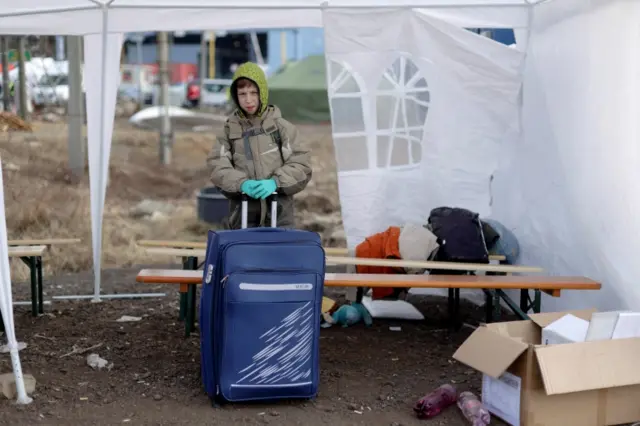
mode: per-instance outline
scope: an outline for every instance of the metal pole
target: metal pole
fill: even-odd
[[[81,36],[67,36],[67,48],[69,72],[69,99],[67,107],[68,121],[68,157],[70,170],[76,181],[80,180],[84,174],[85,166],[85,159],[84,140],[82,131],[84,120],[83,95],[82,90],[81,51]]]
[[[144,71],[143,58],[143,40],[144,38],[142,34],[139,34],[136,41],[138,70],[137,72],[138,84],[138,107],[141,111],[144,105],[143,80]]]
[[[287,37],[287,33],[283,29],[280,34],[280,51],[281,49],[280,65],[283,65],[288,62],[287,42],[286,37]]]
[[[55,38],[56,44],[55,42],[56,52],[56,60],[59,61],[63,61],[65,58],[65,40],[64,36],[56,36]]]
[[[171,125],[168,108],[169,106],[169,61],[168,32],[159,32],[157,35],[157,43],[160,81],[160,105],[162,106],[161,113],[160,140],[160,153],[159,151],[160,163],[163,165],[169,165],[171,162]]]
[[[251,31],[250,34],[250,38],[253,50],[255,55],[256,61],[259,65],[264,65],[264,59],[259,42],[259,40],[255,31]]]
[[[100,295],[101,298],[106,299],[134,299],[143,298],[166,297],[166,293],[131,293],[129,294],[104,294]],[[52,296],[51,298],[54,300],[77,300],[92,299],[95,297],[92,295],[70,295],[66,296]]]
[[[25,61],[25,43],[26,39],[25,36],[20,36],[18,40],[19,43],[18,48],[19,78],[19,115],[23,120],[27,120],[28,110],[26,102],[27,102],[26,84]]]
[[[215,32],[211,31],[209,41],[209,78],[214,80],[216,69],[215,65],[216,42],[216,37]]]
[[[198,105],[201,110],[204,107],[203,103],[204,95],[203,97],[204,86],[204,82],[206,75],[206,69],[207,61],[206,63],[207,55],[207,32],[203,31],[201,36],[200,53],[199,76],[199,90],[200,96]]]
[[[5,36],[0,38],[0,46],[2,69],[2,76],[3,98],[3,106],[5,111],[9,111],[11,103],[9,85],[10,87],[9,74],[9,69],[8,58],[7,56],[9,52],[8,43],[8,38],[9,37]]]

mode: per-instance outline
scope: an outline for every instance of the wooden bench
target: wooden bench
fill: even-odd
[[[44,238],[40,239],[20,239],[8,240],[9,252],[9,257],[18,257],[30,268],[32,315],[36,316],[43,313],[43,307],[44,303],[43,296],[43,275],[42,258],[44,253],[53,246],[66,245],[72,245],[81,243],[81,239],[75,238]]]
[[[326,256],[326,265],[363,265],[424,268],[452,270],[507,274],[516,273],[543,272],[541,268],[536,267],[488,264],[475,264],[448,262],[420,261],[410,261],[394,259],[373,259],[336,256]],[[198,263],[198,259],[206,256],[206,248],[192,248],[196,245],[204,247],[205,243],[170,241],[158,241],[140,240],[139,244],[143,243],[147,254],[164,256],[181,257],[184,270],[198,270],[202,265]],[[181,292],[179,304],[179,319],[183,320],[188,309],[190,295],[186,292]],[[449,289],[450,306],[458,306],[459,290]],[[361,287],[357,291],[357,300],[361,300],[365,289]],[[166,247],[166,244],[174,244],[180,246],[187,246],[191,248]],[[492,260],[498,260],[505,256],[493,256]]]
[[[507,274],[512,273],[542,272],[541,268],[521,266],[481,264],[465,264],[449,262],[417,262],[389,259],[368,259],[349,257],[327,256],[326,265],[367,265],[384,266],[427,267],[435,269],[449,269],[465,271],[478,271]],[[179,257],[182,261],[183,269],[190,270],[198,270],[203,265],[198,263],[198,258],[204,258],[206,254],[206,248],[191,248],[196,245],[204,245],[204,243],[153,241],[143,240],[138,243],[145,243],[145,253],[153,255]],[[190,298],[187,293],[180,293],[180,308],[179,319],[183,321]],[[163,246],[168,243],[185,246],[189,246],[190,248],[177,248]],[[364,289],[359,287],[357,297],[361,300]],[[450,291],[449,299],[454,299],[457,291]]]
[[[164,248],[187,249],[206,249],[206,242],[181,241],[159,240],[140,240],[136,243],[143,247]],[[325,254],[329,256],[348,256],[350,251],[346,248],[334,247],[324,247]],[[490,260],[502,261],[506,260],[506,256],[500,255],[491,255]]]
[[[18,258],[29,268],[30,272],[32,316],[36,316],[43,313],[43,265],[42,258],[47,249],[47,245],[30,245],[16,246],[10,245],[8,248],[8,254],[9,258]]]
[[[578,277],[522,276],[508,275],[504,276],[488,275],[475,276],[469,275],[407,275],[326,273],[324,285],[328,287],[380,287],[470,289],[482,289],[487,295],[487,322],[494,321],[499,310],[500,299],[504,300],[513,312],[522,319],[528,319],[527,311],[532,310],[538,314],[541,309],[541,292],[544,291],[554,297],[559,297],[562,290],[597,290],[601,288],[601,284],[588,278]],[[180,292],[189,294],[186,318],[186,335],[188,336],[194,327],[196,286],[202,283],[204,273],[200,270],[144,269],[138,273],[136,280],[141,283],[179,285]],[[533,303],[518,306],[504,291],[511,289],[521,290],[521,303],[523,293],[529,296],[529,291],[533,290],[535,294]],[[459,295],[454,306],[449,305],[451,316],[458,316]]]

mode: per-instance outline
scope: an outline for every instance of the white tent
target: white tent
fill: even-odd
[[[85,82],[87,95],[92,227],[95,278],[94,299],[99,301],[102,221],[116,95],[119,55],[124,32],[164,30],[325,27],[329,93],[344,221],[351,248],[364,236],[387,226],[409,220],[424,220],[430,208],[443,203],[454,203],[496,218],[515,231],[523,248],[523,263],[535,263],[556,274],[583,274],[602,281],[606,287],[596,295],[577,293],[562,297],[562,307],[628,308],[639,305],[640,291],[631,280],[640,273],[640,264],[633,259],[639,244],[625,236],[638,234],[638,197],[626,182],[636,177],[640,160],[636,146],[638,100],[633,91],[637,87],[638,61],[633,47],[639,31],[640,3],[617,0],[552,0],[536,3],[519,0],[225,0],[0,0],[0,34],[52,34],[85,36]],[[22,382],[13,322],[5,219],[0,219],[0,255],[3,269],[0,302],[16,377]],[[515,28],[518,49],[510,49],[461,28]],[[18,386],[19,402],[28,402],[23,386]]]

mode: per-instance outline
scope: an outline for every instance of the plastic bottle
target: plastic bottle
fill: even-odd
[[[432,418],[448,407],[456,403],[457,397],[457,392],[455,388],[448,384],[446,384],[439,387],[419,400],[414,407],[414,410],[420,419]]]
[[[475,394],[471,392],[465,391],[458,396],[457,404],[465,418],[469,421],[472,426],[485,426],[490,424],[490,414]]]

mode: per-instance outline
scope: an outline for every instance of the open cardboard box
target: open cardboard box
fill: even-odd
[[[483,373],[483,401],[494,415],[515,426],[594,426],[617,425],[640,421],[640,338],[636,338],[540,346],[542,328],[568,313],[589,321],[594,310],[533,314],[530,320],[487,324],[478,328],[456,351],[453,358]]]

